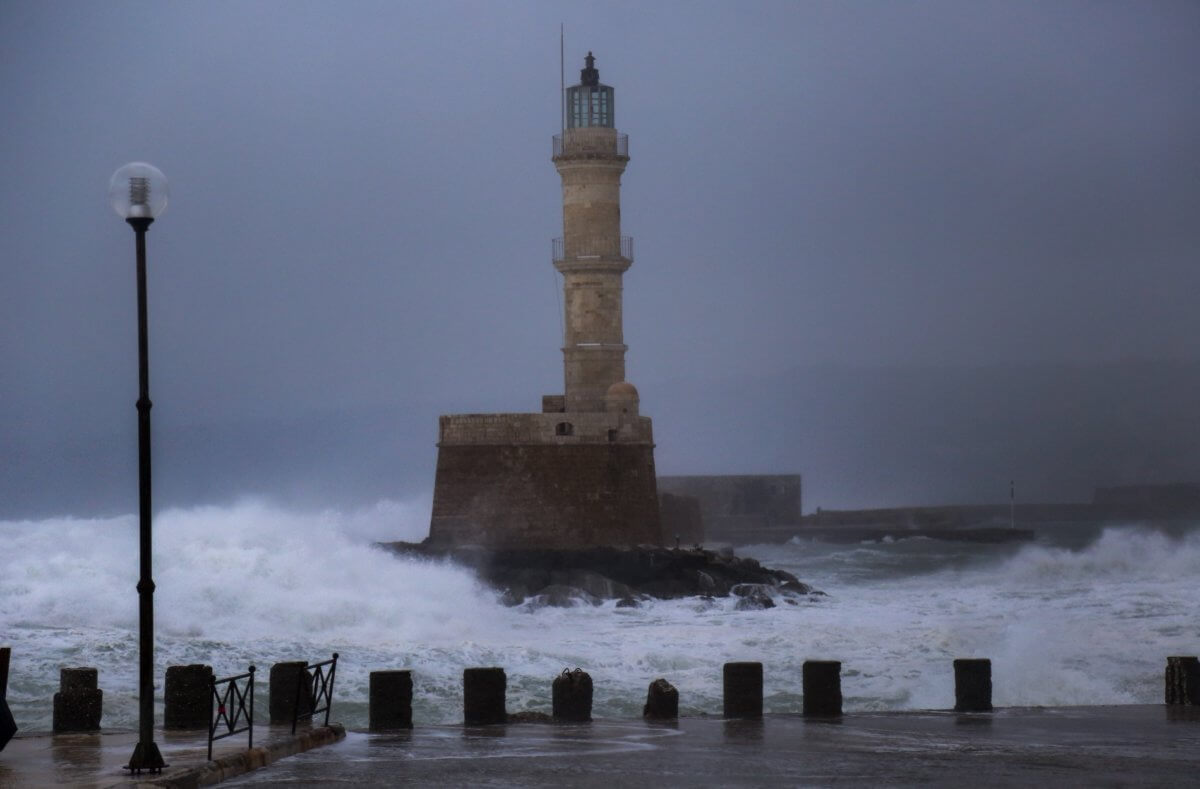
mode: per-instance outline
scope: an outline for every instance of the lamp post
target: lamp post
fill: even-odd
[[[165,210],[168,197],[167,181],[162,172],[147,163],[135,162],[123,166],[114,173],[109,186],[109,200],[114,209],[134,230],[136,241],[136,267],[138,314],[139,396],[137,401],[138,421],[140,556],[140,577],[137,587],[139,598],[139,741],[125,769],[137,774],[144,770],[159,772],[165,765],[154,737],[153,646],[154,648],[152,557],[150,432],[150,410],[152,406],[149,396],[145,234],[153,220]]]

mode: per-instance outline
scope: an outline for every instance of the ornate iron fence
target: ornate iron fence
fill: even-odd
[[[247,673],[220,679],[210,677],[210,720],[208,742],[208,760],[212,761],[212,749],[214,741],[249,731],[247,749],[253,748],[254,684],[255,666],[250,665]],[[223,693],[217,689],[220,685],[225,685]],[[216,735],[216,731],[223,728],[224,732]],[[238,684],[240,680],[246,680],[243,686]]]
[[[338,653],[333,653],[332,659],[315,664],[307,665],[304,670],[298,672],[292,729],[294,735],[300,717],[313,718],[317,713],[325,712],[324,726],[328,726],[331,708]],[[301,705],[306,678],[308,682],[308,699],[310,703],[305,705],[308,709],[301,713]]]

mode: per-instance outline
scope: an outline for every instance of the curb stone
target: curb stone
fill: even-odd
[[[339,724],[331,724],[299,734],[288,740],[257,747],[211,761],[201,766],[189,768],[168,776],[153,777],[136,782],[124,781],[110,785],[110,789],[136,787],[143,789],[154,787],[161,789],[190,789],[217,784],[223,781],[264,767],[280,759],[345,739],[345,727]]]

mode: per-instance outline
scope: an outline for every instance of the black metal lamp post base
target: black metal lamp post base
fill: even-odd
[[[134,774],[139,774],[144,770],[154,773],[159,773],[165,767],[170,766],[165,764],[156,743],[152,742],[146,744],[138,742],[128,764],[122,769],[128,769]]]

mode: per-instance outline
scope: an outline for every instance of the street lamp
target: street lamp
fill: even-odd
[[[139,390],[137,403],[138,423],[140,545],[140,578],[137,588],[139,596],[139,741],[125,769],[137,774],[144,770],[159,772],[165,765],[154,738],[153,649],[154,644],[152,558],[150,429],[151,402],[149,398],[145,234],[153,220],[166,209],[168,197],[167,181],[163,173],[151,165],[136,161],[119,168],[112,177],[109,187],[109,199],[114,210],[135,230],[138,319]]]

